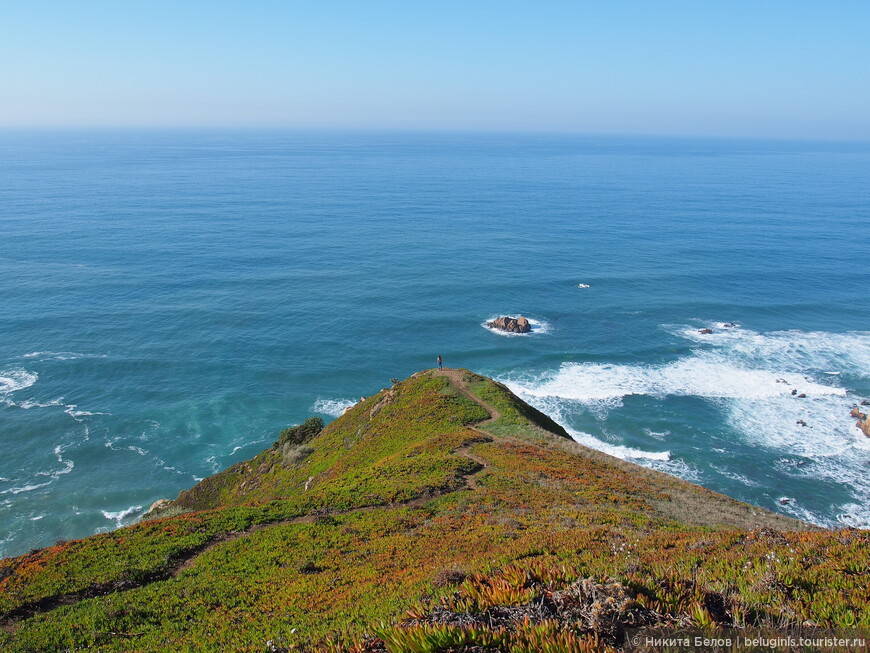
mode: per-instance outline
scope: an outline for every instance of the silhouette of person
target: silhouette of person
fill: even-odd
[[[437,362],[439,369],[443,369],[442,358],[440,354],[437,357]]]

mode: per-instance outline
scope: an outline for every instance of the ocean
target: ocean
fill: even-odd
[[[775,511],[831,527],[870,527],[870,443],[849,418],[850,407],[870,397],[870,271],[865,250],[870,216],[870,144],[542,135],[120,130],[116,131],[0,131],[0,556],[131,524],[153,503],[271,445],[280,430],[315,413],[329,419],[357,400],[444,358],[445,364],[493,376],[564,425],[581,443]],[[492,316],[521,314],[535,321],[531,335],[505,336],[485,328]]]

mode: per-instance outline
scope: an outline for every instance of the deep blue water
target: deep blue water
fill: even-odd
[[[315,413],[335,416],[345,404],[427,366],[441,353],[446,364],[496,376],[570,428],[580,441],[764,507],[825,524],[870,526],[870,444],[848,416],[852,404],[870,395],[869,269],[864,249],[870,217],[870,145],[549,136],[171,132],[0,132],[0,509],[0,554],[7,555],[131,522],[159,497],[173,497],[196,480],[262,451],[282,428]],[[504,337],[482,327],[488,317],[521,312],[540,324],[532,336]]]

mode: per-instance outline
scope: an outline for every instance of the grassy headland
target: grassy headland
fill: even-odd
[[[252,651],[316,650],[403,651],[471,650],[480,644],[493,650],[564,651],[620,649],[627,626],[660,625],[781,628],[811,623],[823,627],[870,626],[870,534],[863,531],[825,531],[577,445],[559,426],[491,380],[464,370],[423,371],[361,402],[321,430],[311,429],[199,483],[162,510],[161,516],[118,531],[60,544],[0,562],[0,649],[13,651],[92,650],[116,651],[215,650]]]

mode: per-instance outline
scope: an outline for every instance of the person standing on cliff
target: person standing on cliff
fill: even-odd
[[[439,370],[443,369],[442,360],[442,356],[439,354],[437,357],[437,362]]]

